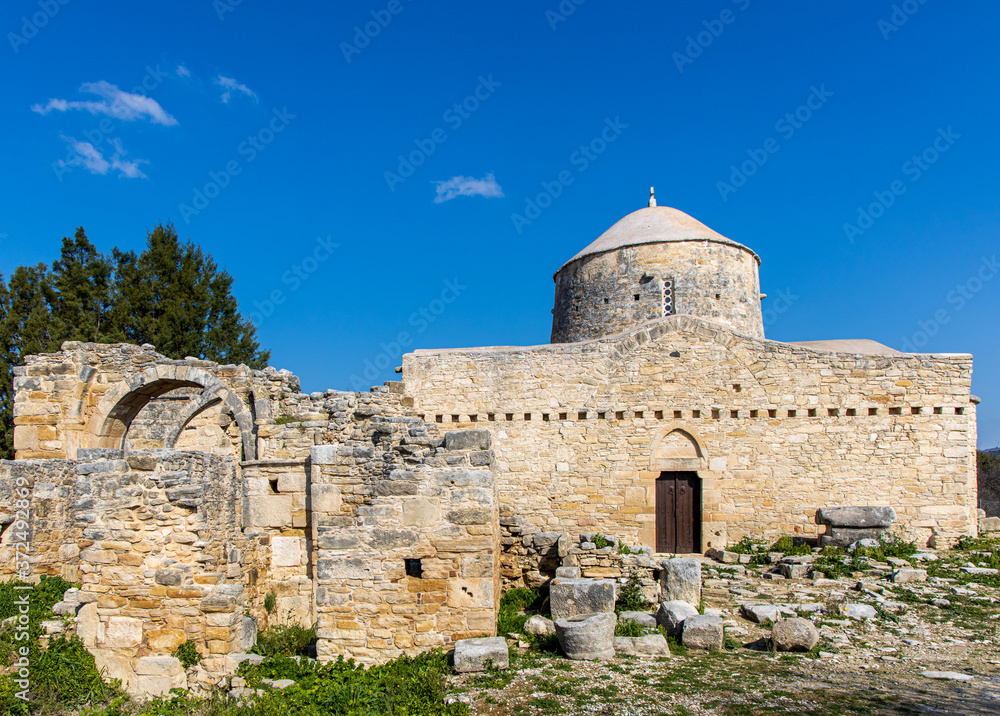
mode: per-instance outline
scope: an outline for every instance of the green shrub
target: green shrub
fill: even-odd
[[[752,536],[746,534],[740,541],[735,544],[730,546],[727,550],[740,554],[758,554],[766,550],[766,546],[764,543],[755,541]]]
[[[793,538],[787,535],[783,535],[770,547],[768,551],[782,553],[787,556],[804,555],[812,554],[812,548],[807,544],[803,543],[799,544],[795,544]]]
[[[272,591],[266,594],[264,601],[264,609],[267,614],[271,614],[274,612],[276,605],[276,596]]]
[[[540,596],[537,590],[520,587],[509,590],[502,595],[497,618],[497,634],[503,636],[510,633],[520,633],[529,616],[522,612],[530,608],[539,606]]]
[[[198,650],[194,641],[188,639],[178,646],[175,650],[172,655],[179,660],[185,669],[189,668],[199,663],[202,659],[202,655]]]
[[[268,657],[306,655],[310,646],[316,643],[317,639],[316,626],[307,629],[298,625],[281,625],[269,628],[259,633],[256,644],[252,649],[253,653]]]
[[[643,626],[633,619],[619,620],[615,629],[615,636],[626,637],[640,637],[648,635],[652,630]]]
[[[594,536],[593,541],[595,545],[598,550],[603,549],[608,547],[610,543],[607,537],[599,533]]]
[[[637,571],[632,571],[629,575],[627,582],[619,591],[619,595],[615,607],[616,612],[620,613],[624,611],[648,611],[652,604],[643,596],[642,589],[642,585]]]

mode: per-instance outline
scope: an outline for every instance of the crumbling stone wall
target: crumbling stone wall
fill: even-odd
[[[321,659],[345,655],[368,663],[439,646],[446,647],[465,637],[495,634],[495,619],[500,594],[498,516],[490,437],[486,431],[450,432],[438,438],[436,429],[415,418],[374,416],[357,427],[350,439],[312,448],[311,504],[317,550],[316,599],[320,640],[317,649]]]
[[[494,437],[500,499],[544,532],[600,530],[640,545],[654,547],[655,481],[662,471],[696,470],[702,484],[702,549],[729,544],[748,534],[770,540],[783,534],[813,536],[823,530],[814,520],[817,508],[827,505],[889,504],[897,510],[899,534],[923,544],[936,539],[941,546],[975,530],[975,402],[970,393],[971,355],[858,355],[825,353],[792,345],[734,335],[715,323],[687,316],[673,316],[613,338],[555,346],[420,351],[404,356],[403,376],[416,413],[429,421],[490,430]]]

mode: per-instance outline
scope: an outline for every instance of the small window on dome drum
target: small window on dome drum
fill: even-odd
[[[674,281],[672,277],[668,277],[663,281],[664,289],[664,316],[674,315]]]

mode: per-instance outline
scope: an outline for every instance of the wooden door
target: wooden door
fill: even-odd
[[[656,482],[656,552],[661,553],[692,553],[700,551],[701,503],[700,482],[695,472],[663,472]]]

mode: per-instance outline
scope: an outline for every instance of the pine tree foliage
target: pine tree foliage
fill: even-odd
[[[265,367],[271,353],[260,349],[254,325],[242,316],[232,290],[233,278],[193,241],[181,242],[173,226],[160,224],[147,233],[145,249],[140,254],[113,249],[110,257],[98,252],[80,226],[72,238],[64,237],[60,253],[50,269],[44,264],[17,267],[6,284],[0,274],[0,457],[12,457],[13,409],[12,366],[22,365],[26,355],[58,351],[63,341],[152,343],[158,352],[173,358],[194,357],[226,363],[243,363],[255,368]]]

